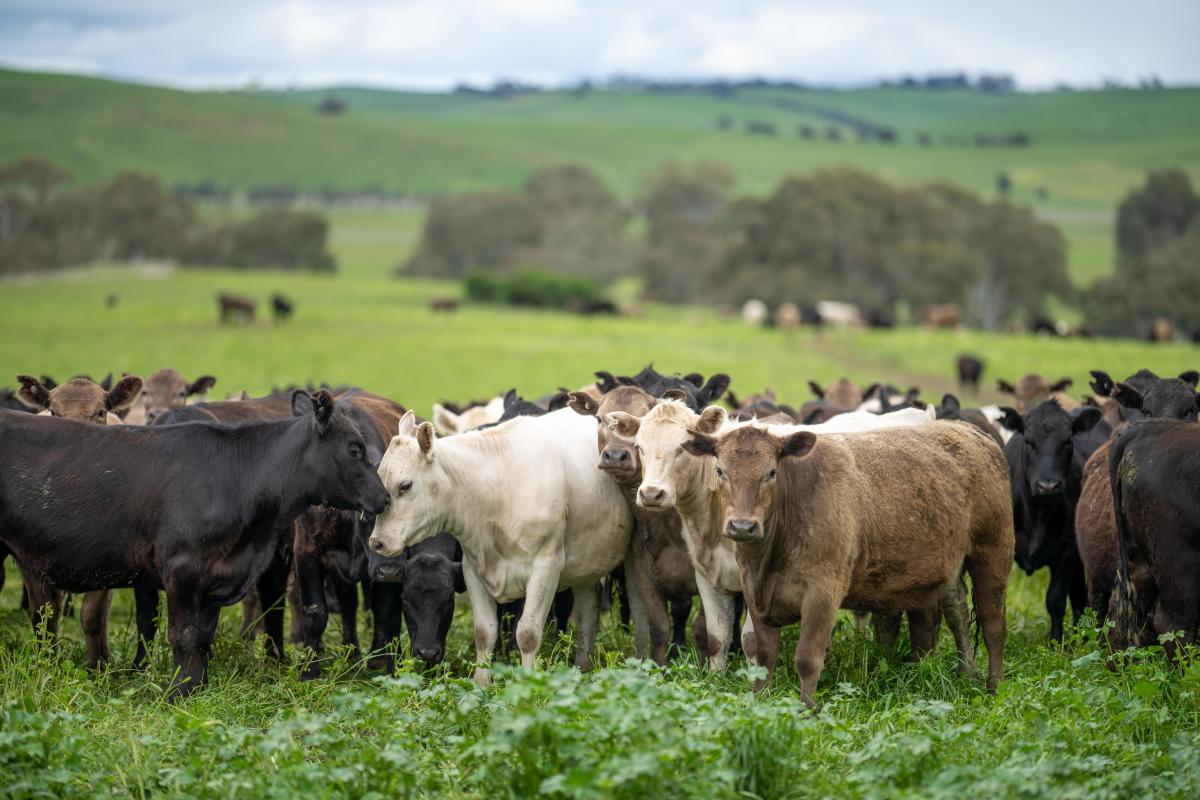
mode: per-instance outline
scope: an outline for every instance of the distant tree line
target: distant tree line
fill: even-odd
[[[333,270],[337,266],[326,248],[329,226],[320,214],[272,208],[245,219],[211,220],[199,216],[191,199],[166,190],[156,177],[129,170],[100,185],[66,189],[72,177],[66,170],[40,157],[28,157],[0,167],[0,272],[53,270],[103,260],[173,260],[186,265],[284,269]]]
[[[389,190],[377,183],[355,188],[341,188],[325,186],[313,191],[305,191],[293,184],[286,183],[263,185],[254,185],[241,189],[207,180],[193,182],[182,182],[174,184],[171,188],[172,193],[185,197],[197,203],[216,205],[234,205],[243,203],[253,207],[285,207],[309,205],[329,206],[334,205],[362,205],[379,206],[418,203],[423,203],[425,198],[402,192]]]
[[[434,200],[417,251],[398,272],[460,279],[476,272],[504,276],[532,264],[563,274],[586,277],[605,284],[622,275],[641,276],[648,296],[667,302],[739,303],[752,297],[786,299],[804,306],[820,300],[844,300],[887,313],[939,303],[959,303],[969,324],[998,329],[1012,317],[1042,314],[1047,295],[1070,296],[1063,238],[1055,226],[1004,200],[989,201],[945,183],[905,189],[851,168],[788,178],[765,198],[734,195],[734,175],[722,164],[705,163],[691,166],[668,164],[646,180],[632,210],[625,210],[597,176],[580,167],[556,167],[536,173],[521,191],[468,193]]]

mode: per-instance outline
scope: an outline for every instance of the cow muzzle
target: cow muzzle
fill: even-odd
[[[639,489],[637,499],[638,505],[648,509],[660,509],[670,507],[670,495],[666,490],[660,487],[652,486],[644,486]]]
[[[756,541],[762,537],[762,527],[758,520],[750,518],[729,518],[725,524],[724,535],[734,541],[743,542]]]
[[[391,547],[381,538],[373,533],[368,540],[368,548],[372,554],[388,558],[392,558],[400,556],[405,548],[402,544],[397,547]]]
[[[383,583],[398,583],[403,581],[404,573],[404,560],[399,558],[387,558],[373,553],[368,554],[368,575],[372,581]]]
[[[1037,480],[1034,485],[1034,492],[1036,496],[1043,498],[1052,498],[1061,495],[1063,490],[1063,482],[1054,478],[1049,480]]]
[[[444,654],[444,647],[440,644],[413,644],[412,648],[414,656],[430,667],[437,665],[443,660]]]

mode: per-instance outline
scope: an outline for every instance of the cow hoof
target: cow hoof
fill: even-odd
[[[302,671],[299,676],[299,680],[303,682],[319,679],[322,675],[320,668],[312,667]]]
[[[477,685],[482,686],[488,686],[492,684],[492,678],[490,670],[481,667],[476,669],[474,672],[474,680]]]
[[[385,656],[377,656],[370,658],[367,662],[368,669],[375,671],[385,671],[389,673],[393,671],[391,659]]]

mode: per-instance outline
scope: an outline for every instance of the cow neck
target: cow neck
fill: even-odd
[[[720,533],[721,509],[718,481],[714,470],[710,468],[710,460],[706,458],[690,457],[682,488],[677,498],[677,507],[695,544],[708,553],[721,548],[725,540]]]
[[[492,457],[502,453],[505,448],[496,446],[496,435],[479,433],[471,436],[461,434],[440,439],[434,453],[434,467],[444,475],[449,483],[449,497],[437,504],[440,510],[438,517],[427,522],[428,528],[449,533],[456,537],[466,552],[469,547],[481,553],[478,547],[487,545],[486,539],[473,523],[482,520],[500,520],[504,516],[490,502],[496,494],[490,483],[491,474],[498,462]]]
[[[324,502],[321,483],[312,472],[302,467],[306,455],[316,442],[311,433],[312,417],[298,417],[293,419],[264,423],[255,426],[255,436],[242,441],[251,442],[248,470],[238,483],[245,488],[245,495],[257,503],[273,501],[278,528],[287,525],[316,502]],[[253,442],[254,438],[266,441]]]

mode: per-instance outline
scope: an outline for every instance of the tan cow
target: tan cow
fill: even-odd
[[[1079,407],[1079,403],[1064,393],[1074,382],[1071,378],[1063,378],[1052,384],[1039,374],[1027,374],[1014,385],[1003,379],[998,379],[997,384],[998,391],[1015,396],[1014,406],[1020,415],[1026,413],[1045,400],[1055,399],[1064,410],[1070,411]]]
[[[717,437],[702,429],[693,430],[684,448],[694,456],[705,457],[704,469],[718,481],[722,536],[735,543],[747,604],[760,624],[758,661],[773,672],[779,646],[779,628],[797,622],[801,624],[795,659],[803,701],[812,703],[839,607],[888,614],[941,607],[951,610],[964,567],[973,579],[976,612],[989,655],[988,691],[993,691],[1002,676],[1005,635],[1005,595],[1014,544],[1012,509],[1006,461],[1000,449],[980,430],[963,422],[818,437],[808,430],[779,436],[755,425],[742,426]],[[962,670],[973,672],[973,652],[965,617],[953,623]]]
[[[150,425],[160,416],[168,411],[182,407],[192,400],[201,400],[216,383],[216,378],[209,375],[202,376],[190,382],[176,370],[167,368],[159,370],[145,379],[141,393],[123,418],[126,424],[139,425]]]
[[[18,373],[17,379],[21,386],[16,395],[22,402],[39,413],[94,424],[121,424],[118,413],[127,409],[142,391],[142,378],[135,376],[125,376],[109,391],[87,378],[75,378],[48,390],[33,376]],[[85,592],[80,619],[85,638],[85,664],[91,668],[112,659],[107,639],[107,619],[111,603],[111,590]],[[33,575],[24,574],[35,631],[44,620],[48,633],[57,634],[58,621],[61,616],[63,595],[57,588]],[[51,612],[47,618],[43,615],[47,604]]]

